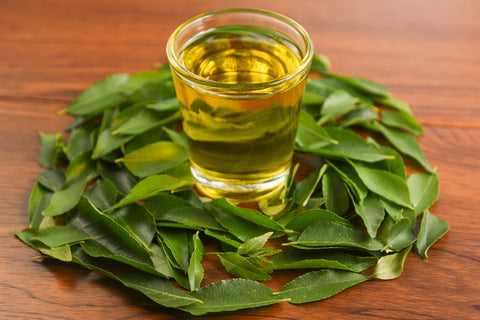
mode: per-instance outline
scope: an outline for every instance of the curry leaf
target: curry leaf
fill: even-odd
[[[300,245],[301,247],[314,249],[323,247],[328,248],[340,247],[341,248],[353,248],[362,249],[370,251],[380,251],[383,247],[381,242],[375,239],[373,239],[359,229],[352,226],[348,226],[342,223],[331,221],[318,221],[306,227],[297,240],[289,244],[294,245]]]
[[[232,204],[224,198],[213,200],[206,204],[207,208],[212,211],[216,212],[221,211],[226,212],[233,215],[265,228],[277,231],[284,232],[285,230],[281,225],[257,211],[251,209],[238,207]]]
[[[45,171],[39,174],[37,178],[38,182],[44,187],[52,191],[58,191],[64,188],[65,180],[66,180],[64,170],[59,168],[55,168],[57,169],[53,169]]]
[[[391,95],[389,89],[385,86],[371,80],[355,77],[349,77],[336,74],[330,74],[327,76],[333,77],[354,88],[368,94],[373,96],[384,97],[388,97]]]
[[[49,247],[59,247],[64,245],[78,242],[84,240],[90,239],[90,237],[86,235],[81,231],[73,227],[69,226],[53,226],[49,227],[40,229],[35,233],[31,239],[35,241],[40,241],[45,245]]]
[[[424,173],[417,173],[413,174],[408,178],[407,182],[410,192],[410,197],[415,208],[416,215],[418,216],[427,209],[438,199],[440,191],[439,188],[439,181],[438,177],[436,173],[422,172]]]
[[[328,58],[328,57],[319,54],[315,54],[312,59],[311,67],[311,71],[322,73],[325,73],[330,71],[330,62]]]
[[[272,264],[271,266],[273,270],[290,269],[318,269],[322,268],[348,270],[348,271],[359,272],[363,271],[373,266],[377,262],[378,258],[371,256],[364,256],[356,255],[339,251],[335,252],[324,250],[303,250],[292,248],[279,255],[274,256],[271,260]]]
[[[157,232],[163,240],[165,244],[169,249],[176,263],[183,271],[187,271],[188,269],[190,258],[190,252],[189,243],[191,236],[189,232],[184,230],[175,230],[167,228],[157,228]]]
[[[349,195],[344,183],[337,173],[330,167],[325,173],[322,183],[323,197],[324,195],[326,209],[336,213],[341,216],[345,214],[348,210],[350,206],[350,200]]]
[[[117,223],[114,219],[99,211],[86,198],[82,198],[78,205],[68,214],[67,224],[80,230],[94,240],[87,240],[82,244],[82,248],[90,255],[96,257],[103,257],[125,263],[141,270],[155,274],[164,276],[155,269],[151,260],[149,252],[125,227]]]
[[[38,227],[42,221],[44,217],[41,213],[49,206],[53,192],[46,189],[39,183],[35,183],[32,189],[29,200],[28,207],[29,223],[30,227]]]
[[[113,206],[109,210],[114,209],[137,201],[146,199],[154,196],[166,191],[173,192],[186,189],[192,186],[192,183],[189,181],[181,180],[175,177],[167,175],[154,175],[146,178],[142,180],[132,188],[132,189],[126,196]]]
[[[65,213],[75,207],[79,201],[83,194],[87,181],[85,180],[78,180],[66,186],[61,190],[53,193],[51,197],[50,202],[47,208],[42,211],[42,215],[47,216],[57,216]]]
[[[417,251],[420,256],[426,259],[427,257],[427,253],[430,247],[448,231],[450,227],[448,223],[436,217],[427,210],[423,214],[420,230],[417,237],[416,248]]]
[[[38,156],[38,163],[43,167],[48,169],[52,169],[55,167],[58,155],[58,145],[63,143],[63,136],[60,134],[47,134],[41,133],[40,136],[41,141],[41,145]]]
[[[391,228],[388,233],[387,240],[387,246],[389,250],[395,251],[399,251],[411,245],[415,242],[416,238],[413,232],[414,226],[414,222],[408,218],[402,218],[395,223]]]
[[[377,123],[377,127],[390,143],[402,153],[407,155],[411,157],[417,161],[428,171],[433,172],[433,168],[429,164],[418,142],[415,137],[408,133],[397,129],[387,127]]]
[[[187,305],[196,302],[202,303],[201,301],[178,289],[168,281],[153,275],[136,270],[129,270],[126,272],[118,272],[118,265],[107,264],[105,260],[88,256],[81,248],[78,248],[71,253],[73,253],[73,261],[87,268],[99,271],[107,276],[120,282],[127,287],[134,289],[144,294],[158,304],[168,307],[178,307]]]
[[[348,288],[368,280],[368,277],[360,274],[343,270],[338,270],[322,269],[324,270],[313,271],[300,276],[286,284],[278,293],[279,297],[290,299],[289,302],[293,304],[298,304],[326,299]]]
[[[328,166],[322,166],[322,168],[316,170],[307,177],[298,183],[295,188],[294,198],[294,202],[299,205],[306,206],[310,198],[314,192],[318,185]]]
[[[407,131],[413,134],[418,135],[423,135],[424,133],[422,126],[417,121],[411,114],[405,112],[395,111],[384,111],[381,115],[381,121],[384,125]]]
[[[354,202],[355,210],[356,212],[362,219],[369,235],[372,238],[376,237],[378,228],[384,219],[385,213],[383,206],[378,197],[373,194],[369,194],[366,198],[363,199],[358,202]]]
[[[395,203],[408,208],[412,208],[409,191],[407,184],[403,179],[396,175],[384,170],[371,169],[357,164],[352,163],[357,173],[369,190]]]
[[[334,118],[342,115],[346,113],[352,109],[357,103],[357,99],[351,96],[347,91],[341,90],[336,90],[328,96],[328,97],[323,103],[321,111],[321,117],[318,121],[319,124],[323,124],[328,121]]]
[[[246,258],[235,252],[226,252],[218,254],[218,255],[222,264],[228,272],[237,277],[245,279],[267,281],[271,279],[270,275],[266,272],[267,270],[261,265],[253,261],[252,262],[252,258]]]
[[[199,236],[198,232],[193,235],[193,251],[190,260],[188,268],[188,277],[191,290],[197,290],[200,286],[200,284],[204,276],[204,271],[203,267],[201,263],[204,256],[204,247],[202,242]]]
[[[224,280],[210,284],[194,292],[190,293],[191,297],[202,301],[202,303],[193,303],[180,309],[189,312],[194,315],[202,315],[211,312],[233,311],[241,309],[254,308],[273,304],[286,300],[274,295],[272,290],[266,286],[253,280],[241,279],[234,279],[230,280]]]
[[[144,177],[159,173],[171,168],[186,160],[188,157],[186,149],[176,143],[169,141],[158,141],[136,150],[130,153],[126,154],[124,158],[118,159],[116,161],[124,164],[128,169],[131,172],[137,176]]]
[[[257,237],[249,239],[239,246],[237,250],[237,253],[241,255],[253,253],[262,249],[265,244],[270,237],[272,236],[273,232],[268,232],[258,237]]]
[[[66,110],[70,114],[77,116],[92,116],[100,114],[104,110],[115,106],[126,100],[126,96],[117,90],[127,83],[130,77],[128,74],[114,74],[97,82],[78,96],[75,100],[70,103]]]
[[[391,280],[399,277],[403,271],[405,261],[409,252],[410,252],[412,245],[406,248],[399,252],[387,255],[380,258],[375,268],[373,274],[369,277],[384,280]]]
[[[299,149],[308,151],[311,150],[316,150],[332,143],[337,143],[335,140],[331,139],[329,135],[323,127],[319,126],[315,120],[312,115],[303,110],[302,110],[300,115],[298,127],[296,137],[296,143]]]

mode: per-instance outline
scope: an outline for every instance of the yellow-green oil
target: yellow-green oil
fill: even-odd
[[[203,177],[210,180],[239,186],[238,192],[218,189],[214,187],[199,187],[210,197],[225,197],[239,200],[244,202],[257,200],[273,190],[243,190],[241,186],[260,184],[288,171],[291,162],[301,101],[306,79],[291,78],[276,83],[277,80],[287,77],[296,69],[302,59],[301,52],[294,43],[279,34],[270,32],[264,29],[243,26],[213,29],[201,33],[188,41],[182,51],[180,61],[188,70],[202,78],[222,85],[209,87],[203,83],[196,84],[174,76],[177,95],[184,120],[183,127],[187,137],[187,145],[191,163]],[[257,87],[248,85],[271,83]]]

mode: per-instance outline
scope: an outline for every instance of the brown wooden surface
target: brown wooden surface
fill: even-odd
[[[410,103],[415,114],[427,132],[419,139],[431,164],[437,168],[441,183],[441,195],[431,212],[451,224],[451,231],[429,251],[429,260],[423,260],[414,254],[409,254],[402,277],[392,281],[376,281],[364,283],[327,300],[298,306],[282,303],[273,306],[205,317],[209,319],[326,319],[480,319],[480,221],[478,212],[480,168],[480,2],[475,0],[370,1],[340,0],[331,1],[231,0],[116,1],[0,0],[0,319],[195,319],[187,314],[160,308],[142,307],[139,295],[99,275],[68,264],[32,261],[37,254],[14,237],[13,230],[20,230],[27,226],[28,197],[36,177],[42,170],[36,162],[39,145],[38,132],[56,133],[61,131],[72,119],[57,114],[80,92],[96,81],[112,73],[129,72],[152,68],[155,62],[166,61],[165,46],[169,34],[183,21],[199,13],[219,8],[240,6],[262,8],[286,14],[300,23],[309,31],[317,51],[330,57],[335,72],[374,79],[388,86],[396,97]],[[208,259],[205,265],[209,282],[223,275],[215,259]],[[269,285],[277,291],[292,275],[288,273],[279,273]]]

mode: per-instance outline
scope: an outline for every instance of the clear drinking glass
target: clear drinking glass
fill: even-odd
[[[192,174],[200,191],[212,198],[225,197],[236,202],[253,202],[270,196],[283,187],[290,170],[302,98],[313,54],[313,45],[306,31],[294,21],[286,17],[272,12],[252,9],[227,9],[208,13],[195,17],[178,27],[171,36],[167,45],[167,55],[172,71],[176,92],[183,118],[183,128],[187,138],[187,145]]]

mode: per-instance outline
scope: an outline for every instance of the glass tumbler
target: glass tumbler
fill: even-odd
[[[291,167],[296,133],[301,107],[301,102],[313,54],[312,42],[306,31],[296,22],[282,15],[267,11],[252,9],[228,9],[203,14],[186,21],[173,32],[167,43],[167,55],[172,72],[176,92],[183,119],[182,125],[187,138],[187,146],[192,173],[198,189],[207,196],[213,198],[223,197],[238,203],[253,202],[270,197],[283,188]]]

